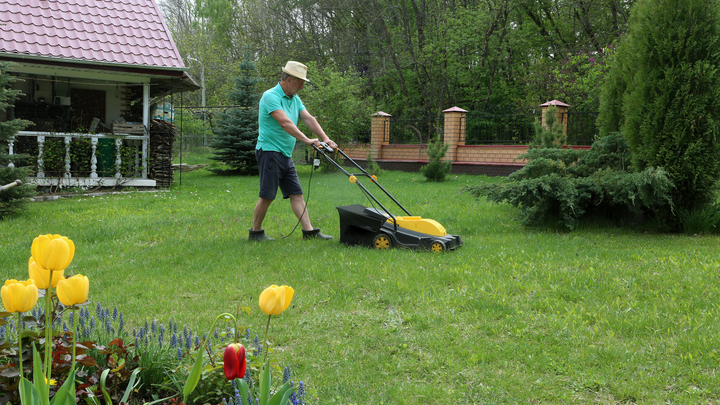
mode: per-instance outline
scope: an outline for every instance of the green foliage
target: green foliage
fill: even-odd
[[[258,135],[258,101],[261,95],[257,89],[260,79],[255,75],[256,68],[248,53],[245,61],[240,64],[241,75],[235,78],[235,87],[227,96],[236,107],[231,108],[218,119],[216,132],[217,136],[211,146],[214,150],[214,154],[211,159],[225,163],[229,168],[222,168],[212,169],[213,172],[220,174],[239,174],[248,175],[257,173],[257,162],[255,156],[255,151]]]
[[[604,91],[600,122],[603,133],[620,130],[625,134],[636,167],[640,170],[649,167],[663,168],[676,187],[672,196],[675,206],[682,210],[689,210],[712,201],[720,169],[720,54],[720,9],[717,2],[698,0],[673,0],[661,2],[644,0],[636,3],[630,22],[630,33],[620,47],[617,60],[612,69],[612,77]]]
[[[529,146],[529,148],[560,148],[564,146],[566,141],[563,124],[557,119],[558,109],[556,106],[550,106],[543,112],[545,120],[545,124],[537,118],[534,124],[535,136],[532,143]]]
[[[371,115],[374,111],[374,104],[371,98],[367,97],[358,74],[351,72],[341,72],[332,64],[327,64],[321,67],[313,62],[308,62],[308,75],[312,82],[299,94],[308,110],[318,121],[329,138],[340,144],[346,144],[351,141],[365,138],[370,125]]]
[[[679,210],[678,215],[682,233],[693,235],[702,234],[720,234],[720,204],[714,202],[714,204],[698,207],[691,210]]]
[[[586,51],[568,52],[565,58],[551,68],[551,75],[556,82],[553,87],[554,98],[571,105],[574,109],[582,111],[597,111],[600,104],[600,97],[602,88],[601,84],[605,82],[610,67],[614,58],[616,47],[612,44],[603,48],[601,52],[590,52]]]
[[[379,176],[383,173],[383,169],[379,166],[379,164],[372,159],[372,155],[368,153],[366,160],[366,170],[369,174]]]
[[[18,180],[24,181],[31,173],[29,168],[21,167],[25,157],[18,155],[9,156],[8,143],[19,131],[32,124],[30,121],[18,119],[4,121],[0,120],[0,187]],[[26,207],[27,197],[34,194],[33,189],[27,185],[11,187],[0,192],[0,220],[6,217],[20,212]],[[16,78],[8,73],[8,69],[12,64],[5,62],[0,62],[0,111],[6,112],[20,96],[22,92],[9,88]],[[13,167],[7,167],[12,163]]]
[[[441,182],[445,180],[451,169],[452,162],[443,160],[448,149],[449,145],[443,143],[441,136],[439,134],[428,146],[426,153],[428,157],[428,164],[421,167],[420,170],[428,181]]]
[[[522,157],[529,160],[526,166],[509,176],[508,181],[504,183],[466,187],[474,197],[485,197],[495,203],[506,202],[520,209],[520,217],[526,226],[536,226],[556,221],[570,229],[575,229],[583,218],[591,216],[612,219],[633,224],[645,215],[657,215],[659,211],[672,210],[673,204],[670,196],[674,187],[665,170],[648,168],[640,172],[625,171],[626,147],[621,134],[614,134],[597,141],[589,151],[568,149],[531,149]]]

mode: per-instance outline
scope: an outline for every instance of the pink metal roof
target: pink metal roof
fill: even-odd
[[[154,0],[0,0],[0,54],[21,55],[91,62],[174,69],[184,68],[183,62],[157,5]]]

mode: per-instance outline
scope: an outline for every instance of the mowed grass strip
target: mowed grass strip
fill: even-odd
[[[291,308],[272,322],[270,333],[276,359],[292,368],[295,379],[304,381],[319,404],[340,404],[673,403],[718,403],[720,260],[717,238],[639,233],[610,226],[588,225],[570,233],[524,228],[514,218],[514,209],[481,201],[461,192],[462,186],[499,180],[454,174],[445,183],[428,183],[417,173],[385,172],[379,180],[412,214],[434,219],[463,238],[464,247],[442,254],[404,250],[379,251],[340,244],[337,205],[371,204],[341,173],[311,175],[308,167],[299,167],[313,225],[336,237],[333,242],[303,241],[299,228],[285,240],[297,222],[286,200],[275,201],[264,224],[275,243],[256,244],[246,241],[258,190],[257,177],[220,177],[203,170],[182,174],[182,186],[166,191],[99,197],[81,197],[31,204],[24,214],[0,222],[0,261],[3,278],[25,278],[32,239],[42,233],[59,233],[74,240],[78,251],[66,274],[85,274],[91,279],[91,301],[121,308],[130,327],[155,319],[162,322],[170,318],[204,332],[217,314],[248,305],[254,312],[241,320],[261,337],[266,319],[256,306],[259,293],[270,284],[288,284],[297,291]],[[379,199],[383,192],[363,182]],[[400,214],[386,198],[381,201]]]

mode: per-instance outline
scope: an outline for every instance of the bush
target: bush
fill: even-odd
[[[611,76],[603,91],[599,121],[602,135],[614,131],[623,131],[634,159],[633,164],[639,170],[651,167],[664,168],[676,187],[672,193],[674,205],[681,210],[691,210],[712,201],[720,169],[720,54],[720,7],[717,2],[701,0],[675,0],[661,1],[641,0],[635,4],[630,21],[629,34],[619,46],[616,60],[611,67]],[[666,213],[666,219],[675,220],[670,213]]]
[[[432,181],[439,182],[444,181],[447,176],[450,172],[452,163],[449,161],[443,161],[449,145],[443,143],[439,134],[429,145],[426,152],[429,159],[428,164],[420,168],[422,173],[428,181]]]
[[[640,172],[629,172],[624,169],[626,146],[620,133],[599,139],[589,151],[568,149],[531,149],[523,157],[529,160],[524,168],[512,174],[505,183],[466,187],[467,191],[478,198],[483,196],[495,203],[506,202],[520,209],[520,217],[526,226],[536,226],[551,222],[558,222],[570,229],[576,228],[582,219],[589,216],[598,216],[632,224],[647,214],[656,216],[658,212],[672,208],[671,194],[674,186],[663,169],[648,168]]]

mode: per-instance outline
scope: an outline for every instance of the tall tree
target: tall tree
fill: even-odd
[[[258,104],[260,96],[257,86],[260,80],[257,76],[254,62],[253,62],[249,53],[239,67],[241,75],[235,78],[235,88],[228,94],[228,98],[235,106],[220,116],[217,123],[216,138],[211,146],[214,150],[211,159],[225,163],[230,168],[220,168],[212,171],[223,174],[257,174],[257,162],[255,156],[255,151],[258,135]]]
[[[15,102],[22,93],[18,90],[12,90],[10,86],[17,79],[8,73],[9,63],[0,61],[0,115],[5,115],[7,119],[0,119],[0,187],[17,180],[23,180],[32,173],[29,167],[19,167],[22,156],[14,155],[9,155],[8,144],[17,134],[21,130],[31,124],[29,121],[13,118],[8,114]],[[0,219],[23,210],[27,202],[27,197],[34,193],[28,186],[16,186],[0,192]]]
[[[675,185],[673,200],[677,208],[690,209],[714,200],[715,186],[720,173],[720,9],[716,0],[639,0],[633,10],[628,37],[620,46],[616,63],[612,67],[612,78],[604,90],[600,120],[603,133],[621,130],[627,139],[637,168],[664,167]]]

